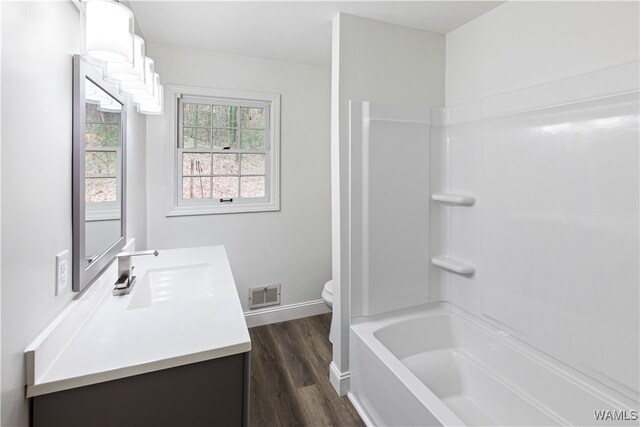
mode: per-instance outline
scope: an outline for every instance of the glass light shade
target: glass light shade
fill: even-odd
[[[139,92],[132,95],[133,103],[136,104],[143,102],[153,101],[157,95],[158,89],[160,86],[160,79],[158,73],[154,73],[152,77],[152,81],[153,83],[150,91]]]
[[[154,97],[154,64],[153,60],[147,57],[144,57],[144,82],[136,81],[130,81],[126,80],[120,82],[120,89],[121,93],[134,97],[142,97],[146,96],[150,97]]]
[[[158,84],[156,91],[157,96],[155,96],[153,100],[145,100],[137,104],[137,111],[142,114],[153,115],[159,115],[163,114],[164,98],[164,90],[163,86]]]
[[[133,68],[134,62],[134,44],[133,40],[134,30],[134,24],[133,13],[126,7],[116,2],[109,0],[90,0],[86,3],[85,14],[85,37],[84,41],[85,47],[83,56],[84,60],[95,65],[103,66],[107,63],[124,63]]]
[[[114,63],[108,62],[104,70],[104,80],[108,81],[112,83],[119,84],[123,81],[136,82],[141,85],[143,85],[145,81],[145,41],[140,37],[136,35],[134,37],[134,56],[133,67],[130,67],[128,63]]]

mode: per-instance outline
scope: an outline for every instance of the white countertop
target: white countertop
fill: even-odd
[[[117,261],[104,275],[111,276],[95,284],[66,310],[34,342],[26,351],[27,374],[27,398],[48,393],[250,351],[252,345],[224,247],[213,246],[197,248],[162,250],[157,258],[150,256],[133,258],[134,273],[138,278],[131,294],[123,296],[112,296]],[[147,277],[171,281],[171,272],[184,267],[200,278],[198,284],[181,293],[173,292],[167,300],[155,287],[152,293]]]

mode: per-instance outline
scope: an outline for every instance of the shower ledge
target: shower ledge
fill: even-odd
[[[431,195],[432,200],[450,206],[472,206],[475,202],[475,197],[472,195],[459,194],[447,193],[435,193]]]
[[[448,271],[464,275],[471,275],[475,273],[475,266],[455,259],[450,257],[444,256],[438,256],[431,259],[432,264]]]

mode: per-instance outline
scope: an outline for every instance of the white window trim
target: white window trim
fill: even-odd
[[[166,216],[179,216],[278,211],[280,210],[280,95],[271,93],[240,91],[166,84],[165,88],[166,154]],[[269,103],[271,105],[269,117],[270,135],[269,134],[271,158],[268,179],[267,198],[256,201],[243,200],[229,204],[212,204],[205,200],[190,201],[180,200],[179,192],[182,184],[178,182],[178,155],[179,151],[178,144],[178,101],[181,96],[234,99]]]

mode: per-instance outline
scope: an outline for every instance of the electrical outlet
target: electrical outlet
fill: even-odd
[[[61,292],[67,287],[69,279],[69,251],[65,250],[56,256],[56,281],[55,296],[60,295]]]

